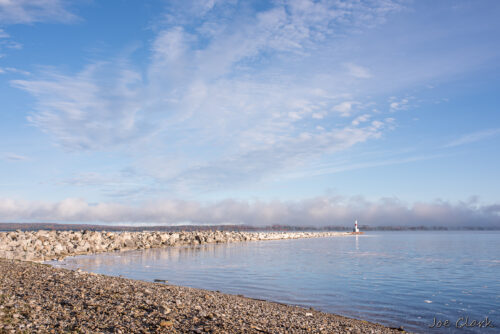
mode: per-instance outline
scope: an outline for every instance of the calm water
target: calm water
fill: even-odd
[[[418,332],[432,332],[489,333],[500,332],[500,232],[370,232],[363,236],[254,242],[192,247],[178,247],[74,257],[54,264],[109,275],[116,275],[143,280],[165,279],[174,284],[212,290],[298,305],[309,306],[325,311],[377,322]],[[483,320],[488,317],[496,328],[480,329],[457,329],[454,324],[461,316],[467,316],[471,319]],[[452,326],[447,329],[430,329],[435,317],[450,320]]]

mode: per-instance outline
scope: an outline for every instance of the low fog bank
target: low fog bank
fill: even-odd
[[[91,204],[81,199],[67,199],[57,202],[45,202],[4,199],[0,199],[0,221],[7,222],[17,221],[70,222],[80,222],[115,224],[158,224],[162,225],[197,224],[202,225],[241,224],[255,226],[283,225],[320,227],[325,226],[350,226],[356,218],[362,225],[371,227],[390,226],[420,226],[453,228],[472,227],[500,228],[500,204],[486,205],[480,204],[474,199],[467,201],[453,203],[440,200],[432,202],[417,202],[409,204],[395,198],[384,198],[377,201],[370,201],[362,197],[323,196],[297,201],[253,201],[229,200],[207,203],[177,200],[162,200],[134,205],[118,203],[105,203]]]

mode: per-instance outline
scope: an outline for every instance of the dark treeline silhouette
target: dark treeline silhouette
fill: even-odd
[[[129,226],[121,225],[72,224],[44,223],[0,223],[0,231],[6,231],[23,230],[27,231],[46,230],[70,230],[77,231],[81,230],[102,231],[199,231],[215,230],[224,231],[351,231],[353,226],[344,226],[332,225],[319,227],[309,226],[296,226],[276,224],[269,226],[233,225],[168,225]],[[366,231],[434,231],[457,230],[499,230],[499,227],[483,227],[479,226],[457,227],[429,226],[375,226],[361,225],[359,230]]]

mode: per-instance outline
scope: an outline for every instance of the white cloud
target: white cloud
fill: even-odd
[[[149,180],[140,175],[136,175],[133,171],[124,170],[120,172],[83,172],[77,173],[68,178],[55,182],[55,186],[61,186],[78,187],[80,192],[83,189],[93,189],[98,191],[108,197],[113,198],[117,198],[131,200],[137,200],[142,198],[146,195],[158,190],[153,187],[148,185]],[[157,187],[160,185],[152,180],[151,184]]]
[[[370,4],[358,3],[347,6],[323,1],[292,1],[275,4],[274,8],[236,19],[215,19],[209,12],[225,5],[223,13],[240,10],[237,5],[219,3],[196,9],[195,19],[181,10],[168,28],[160,29],[150,48],[151,56],[144,72],[139,72],[123,59],[90,64],[77,74],[69,74],[50,69],[32,79],[16,80],[12,83],[36,97],[35,111],[28,118],[29,122],[52,136],[55,142],[69,150],[136,150],[141,158],[133,164],[135,168],[172,188],[180,188],[198,183],[203,187],[259,179],[282,168],[299,166],[309,159],[332,153],[381,136],[386,129],[378,121],[359,127],[350,125],[334,126],[337,115],[349,117],[360,102],[353,101],[339,102],[347,96],[342,78],[334,73],[317,74],[315,61],[323,56],[317,49],[322,47],[326,39],[335,37],[337,26],[341,24],[343,34],[377,24],[386,15],[401,8],[387,1]],[[160,154],[162,162],[151,167],[142,162],[151,160]],[[216,23],[217,27],[207,35],[205,24]],[[296,64],[304,67],[299,71],[290,71]],[[344,62],[338,62],[338,67],[342,73]],[[317,130],[319,120],[324,130]],[[182,162],[176,165],[171,161]]]
[[[355,145],[381,136],[383,123],[374,123],[361,128],[349,127],[335,129],[317,129],[313,132],[305,132],[279,139],[271,145],[262,144],[234,155],[215,160],[203,165],[197,165],[185,169],[179,174],[170,180],[170,182],[182,182],[186,186],[206,190],[212,188],[220,188],[229,184],[233,186],[249,181],[258,181],[263,177],[287,171],[311,162],[323,155],[329,155],[349,148]]]
[[[361,197],[321,196],[299,201],[239,201],[230,199],[217,202],[208,203],[174,200],[163,200],[132,206],[115,203],[106,203],[90,204],[81,199],[66,199],[59,202],[36,202],[7,199],[0,199],[0,221],[23,221],[84,222],[173,224],[183,222],[189,222],[197,224],[207,224],[240,223],[258,226],[278,224],[320,226],[331,225],[350,226],[355,218],[363,225],[378,226],[434,226],[457,227],[469,226],[486,227],[500,227],[500,205],[479,205],[474,201],[451,203],[439,200],[430,203],[418,202],[411,204],[405,203],[396,198],[383,198],[377,201],[370,201]]]
[[[93,172],[87,172],[85,173],[80,173],[72,177],[62,181],[61,183],[64,184],[78,186],[105,186],[109,185],[120,184],[122,180],[117,177],[103,175],[99,173]]]
[[[368,69],[364,67],[351,63],[346,63],[345,65],[348,70],[350,75],[357,78],[367,79],[372,77],[372,75]]]
[[[0,21],[4,24],[12,24],[42,22],[50,21],[67,22],[75,20],[76,16],[69,12],[66,8],[66,1],[62,0],[0,0]]]
[[[500,129],[487,129],[489,130],[485,130],[467,134],[444,145],[445,148],[455,147],[472,143],[490,138],[491,138],[500,134]]]
[[[31,75],[31,73],[30,72],[15,68],[11,67],[7,67],[5,68],[0,68],[0,74],[10,72],[10,73],[14,73],[21,74],[27,76]]]
[[[356,126],[360,124],[368,121],[371,117],[372,116],[368,114],[364,114],[357,117],[351,122],[352,124],[352,125]]]
[[[389,107],[391,112],[400,111],[398,110],[403,110],[407,109],[409,100],[406,98],[404,98],[399,101],[396,101],[390,102]]]
[[[13,162],[18,161],[23,161],[28,160],[28,157],[22,155],[11,153],[6,153],[8,154],[4,154],[3,159],[4,157],[4,160]]]
[[[67,10],[67,0],[0,0],[0,22],[2,25],[17,24],[30,24],[38,22],[62,22],[67,23],[77,20],[76,16]],[[0,29],[0,51],[5,48],[8,49],[19,50],[23,48],[22,44],[16,41],[10,39],[10,35],[2,29]],[[6,55],[0,54],[0,59]],[[0,72],[4,73],[5,71]]]
[[[352,101],[345,101],[341,103],[336,105],[331,109],[334,111],[340,113],[340,115],[344,117],[348,117],[354,112],[353,107],[357,105],[360,105],[360,102]]]
[[[19,43],[11,40],[9,35],[7,34],[2,30],[0,30],[0,51],[3,49],[8,49],[17,50],[22,49],[22,44]],[[0,58],[4,57],[3,53],[1,56],[0,54]]]
[[[306,169],[296,172],[280,175],[280,178],[285,179],[292,179],[332,174],[355,170],[362,169],[385,166],[410,163],[413,162],[434,159],[443,157],[443,155],[413,155],[415,156],[397,157],[398,158],[390,157],[378,159],[374,161],[352,162],[347,162],[323,164],[312,164]]]
[[[8,39],[0,39],[0,50],[5,49],[18,50],[22,49],[23,45],[19,43]],[[3,54],[0,58],[4,56]]]
[[[37,111],[28,117],[29,121],[54,137],[63,146],[70,149],[98,149],[127,142],[138,134],[139,129],[142,125],[140,121],[142,105],[138,98],[140,94],[140,75],[118,64],[101,63],[88,66],[85,70],[73,77],[51,72],[44,78],[36,80],[17,80],[11,81],[14,85],[29,92],[38,98]]]

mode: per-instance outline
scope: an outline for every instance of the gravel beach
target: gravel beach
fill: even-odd
[[[191,288],[167,285],[163,283],[152,283],[57,268],[44,264],[23,261],[0,259],[0,333],[187,333],[395,333],[400,331],[364,321],[351,319],[340,316],[303,308]]]
[[[80,231],[42,231],[30,232],[0,232],[0,333],[322,333],[393,333],[401,331],[380,325],[304,308],[192,288],[168,285],[163,282],[153,283],[58,268],[38,262],[51,259],[60,259],[71,255],[186,245],[303,238],[345,236],[349,233],[329,232],[264,233],[207,231],[201,232],[125,232],[121,233]]]

